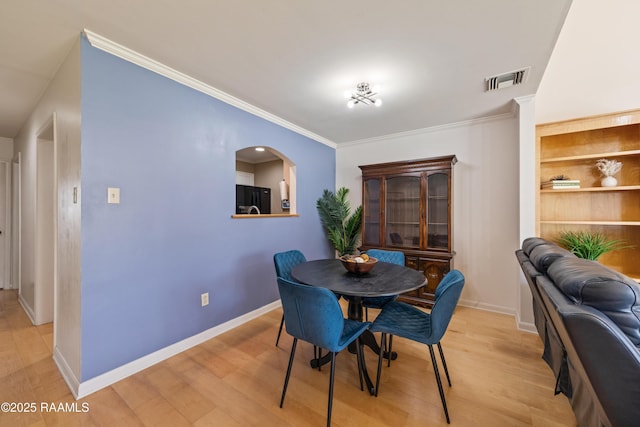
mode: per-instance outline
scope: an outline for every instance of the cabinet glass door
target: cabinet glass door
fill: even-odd
[[[381,208],[380,203],[380,179],[376,178],[373,178],[364,180],[364,185],[363,224],[363,245],[380,245],[380,212]]]
[[[447,173],[434,173],[427,176],[427,189],[428,193],[427,204],[427,248],[448,250],[449,238],[449,191],[448,187],[449,177]]]
[[[386,246],[400,247],[405,248],[420,248],[420,176],[399,176],[386,179],[386,202],[385,206],[386,224]]]

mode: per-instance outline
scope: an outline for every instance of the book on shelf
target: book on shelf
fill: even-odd
[[[561,189],[580,188],[580,180],[550,180],[548,181],[543,181],[541,185],[541,189]]]

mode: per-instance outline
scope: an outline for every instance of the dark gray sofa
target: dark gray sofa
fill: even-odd
[[[580,426],[639,426],[640,420],[640,285],[631,279],[596,262],[580,259],[554,243],[540,238],[529,238],[524,241],[521,249],[515,252],[531,291],[535,326],[544,345],[543,358],[551,368],[556,378],[555,392],[565,394],[570,402]]]

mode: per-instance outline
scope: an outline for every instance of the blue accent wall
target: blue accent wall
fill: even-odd
[[[325,188],[335,189],[335,150],[327,146],[92,47],[83,38],[81,51],[82,81],[81,169],[82,237],[82,319],[81,332],[82,382],[277,300],[278,294],[272,257],[275,252],[298,248],[310,259],[332,256],[314,204]],[[283,153],[297,166],[297,217],[277,218],[231,219],[235,205],[235,151],[253,145],[267,145]],[[107,187],[120,187],[121,204],[107,204]],[[202,292],[210,292],[210,305],[203,308],[199,305]]]

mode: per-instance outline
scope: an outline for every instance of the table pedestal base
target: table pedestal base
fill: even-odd
[[[380,348],[373,333],[368,330],[365,330],[360,337],[362,345],[368,347],[377,355],[379,354]],[[371,395],[375,395],[375,386],[368,373],[363,355],[362,365],[364,381],[365,381],[367,389]],[[331,353],[329,352],[320,358],[312,359],[310,362],[310,366],[315,369],[331,361]],[[391,353],[385,351],[382,358],[396,360],[397,358],[397,353],[392,351]],[[356,347],[356,343],[355,341],[348,345],[348,353],[357,354]]]

